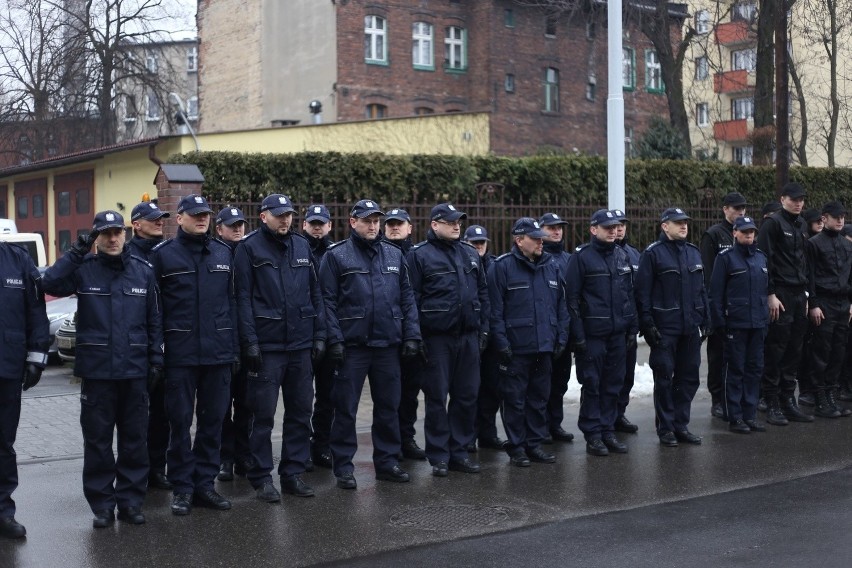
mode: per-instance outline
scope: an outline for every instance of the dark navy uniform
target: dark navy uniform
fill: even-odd
[[[479,340],[481,332],[487,334],[488,326],[489,302],[486,278],[479,255],[472,246],[458,240],[452,241],[440,238],[430,229],[425,242],[413,247],[407,258],[410,270],[411,284],[419,311],[420,327],[429,361],[421,369],[421,383],[426,399],[426,417],[425,421],[426,453],[431,465],[468,460],[467,446],[475,441],[476,400],[479,387]]]
[[[635,335],[627,338],[624,381],[618,397],[617,409],[618,419],[624,419],[630,396],[635,380],[635,369],[637,361],[637,355],[638,347]],[[629,242],[627,236],[616,243],[627,253],[632,270],[631,278],[633,279],[634,289],[635,295],[635,281],[639,266],[640,252],[633,246]],[[635,432],[637,427],[633,426],[628,431]]]
[[[331,446],[334,474],[339,478],[354,471],[352,460],[357,449],[355,420],[365,377],[369,376],[370,390],[374,405],[372,435],[374,449],[373,460],[377,474],[397,468],[400,443],[398,412],[400,397],[400,345],[406,340],[421,340],[417,309],[411,289],[407,266],[400,248],[383,240],[381,234],[374,240],[363,239],[353,230],[349,238],[330,247],[322,262],[320,276],[325,306],[329,347],[341,342],[345,347],[345,362],[336,370],[334,387],[335,413],[331,434]]]
[[[648,329],[656,328],[662,336],[660,344],[652,347],[649,363],[654,375],[654,400],[658,435],[686,432],[690,418],[691,403],[699,385],[700,349],[700,329],[709,325],[708,303],[703,274],[704,269],[698,248],[684,240],[671,240],[662,232],[658,240],[651,244],[642,254],[636,279],[636,302],[640,320],[640,328],[648,339]]]
[[[716,256],[723,251],[729,249],[733,246],[733,225],[725,219],[711,227],[701,236],[700,249],[702,262],[705,267],[705,287],[709,289],[711,273],[715,263]],[[725,337],[721,334],[714,334],[707,338],[707,388],[711,395],[711,401],[714,405],[723,402],[724,374],[724,355]]]
[[[168,476],[174,487],[174,495],[197,494],[213,490],[214,479],[219,470],[220,461],[221,425],[229,402],[232,365],[237,359],[236,308],[231,280],[231,252],[228,246],[205,235],[191,235],[178,228],[177,236],[154,248],[152,258],[162,297],[165,347],[166,405],[171,430],[168,454]],[[191,440],[190,431],[194,409],[197,417],[195,440]]]
[[[494,348],[490,336],[488,346],[480,358],[480,386],[477,401],[477,411],[476,430],[480,447],[489,446],[495,441],[500,441],[497,434],[496,421],[497,414],[501,407],[502,399],[499,382],[499,357]],[[486,275],[486,281],[490,280],[491,276],[490,272],[497,255],[487,254],[481,257],[483,270]]]
[[[304,473],[310,454],[310,425],[313,396],[313,375],[311,363],[311,349],[315,341],[326,341],[323,303],[315,265],[307,239],[297,234],[277,235],[263,223],[259,229],[249,234],[237,249],[235,257],[235,284],[239,314],[240,343],[243,347],[258,345],[263,356],[263,369],[257,373],[250,373],[248,379],[248,396],[254,417],[250,437],[253,466],[247,476],[256,489],[272,479],[270,473],[273,467],[271,437],[280,389],[285,407],[281,456],[278,472],[283,480]]]
[[[550,391],[547,407],[548,429],[551,434],[556,428],[561,428],[564,417],[564,396],[567,391],[572,369],[572,358],[570,352],[565,352],[563,356],[553,362]],[[556,263],[564,279],[567,274],[567,266],[572,255],[564,250],[562,242],[557,243],[544,241],[544,251],[551,255],[552,262]]]
[[[28,253],[21,247],[4,242],[0,242],[0,315],[0,324],[4,340],[0,349],[0,522],[9,524],[10,534],[4,536],[20,537],[25,535],[25,529],[14,521],[16,507],[11,495],[18,485],[16,455],[13,447],[20,418],[22,383],[28,365],[35,365],[42,370],[46,365],[49,342],[49,324],[45,311],[45,301],[41,286],[41,277]]]
[[[88,254],[84,257],[74,250],[70,251],[45,272],[44,283],[46,292],[58,296],[78,295],[75,374],[82,378],[80,419],[84,438],[84,461],[83,476],[84,494],[94,513],[141,507],[145,498],[149,467],[147,445],[149,399],[147,389],[148,366],[163,368],[162,323],[154,274],[149,262],[130,254],[129,246],[118,256]],[[112,453],[113,435],[118,430],[118,460]]]
[[[721,251],[716,257],[709,290],[709,299],[712,326],[717,330],[714,334],[722,337],[724,341],[724,393],[725,413],[729,422],[734,423],[739,420],[755,421],[764,357],[764,341],[769,320],[767,297],[768,269],[765,254],[754,245],[743,245],[736,243],[732,247]]]

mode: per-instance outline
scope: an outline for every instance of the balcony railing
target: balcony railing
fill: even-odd
[[[714,74],[714,92],[718,94],[736,94],[753,91],[755,84],[755,75],[745,70],[737,70]]]
[[[714,122],[714,138],[719,141],[730,142],[742,142],[748,140],[749,132],[749,124],[747,119],[736,119],[738,120],[720,121]]]
[[[716,40],[719,45],[730,47],[754,43],[756,40],[756,33],[751,28],[749,23],[741,20],[729,22],[718,23],[715,30]]]

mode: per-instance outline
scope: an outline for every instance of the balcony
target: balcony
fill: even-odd
[[[714,92],[718,94],[739,94],[753,91],[755,84],[755,75],[745,70],[738,70],[714,74]]]
[[[756,32],[751,29],[749,23],[741,20],[729,22],[718,23],[715,30],[716,40],[719,45],[730,47],[751,44],[756,41]]]
[[[749,121],[746,119],[737,119],[739,120],[720,121],[714,122],[714,137],[717,141],[732,142],[743,142],[748,140],[749,134]]]

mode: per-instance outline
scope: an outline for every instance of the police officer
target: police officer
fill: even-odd
[[[618,397],[617,416],[614,427],[616,432],[633,433],[638,433],[638,426],[630,421],[626,416],[626,409],[629,403],[631,390],[634,386],[638,347],[636,333],[626,335],[625,378]],[[630,244],[626,227],[629,220],[623,210],[616,209],[612,211],[622,223],[616,226],[616,244],[624,250],[628,257],[632,270],[631,277],[633,281],[635,294],[635,282],[639,264],[640,254],[638,250]]]
[[[719,336],[724,338],[724,405],[723,414],[729,422],[729,429],[735,433],[745,434],[765,431],[767,427],[756,419],[760,380],[763,372],[764,340],[769,319],[767,300],[768,269],[765,254],[754,244],[757,227],[752,217],[742,216],[733,219],[733,246],[720,251],[715,259],[709,290],[709,303],[711,311],[711,321],[715,331],[712,337]]]
[[[401,455],[405,458],[419,460],[426,460],[426,451],[419,447],[415,439],[415,423],[417,419],[418,396],[421,389],[420,372],[420,362],[414,358],[401,362],[401,394],[398,414],[401,440]],[[400,247],[406,256],[413,246],[411,237],[413,226],[408,212],[401,208],[396,208],[386,211],[384,219],[384,239]]]
[[[166,476],[166,456],[169,438],[169,427],[165,407],[165,386],[161,380],[154,390],[149,393],[149,411],[147,441],[150,468],[148,487],[169,490],[173,487]],[[163,231],[165,220],[170,217],[169,213],[161,210],[154,201],[143,201],[135,206],[131,213],[131,224],[133,228],[133,236],[127,244],[131,254],[148,261],[151,249],[163,241]]]
[[[234,479],[234,474],[245,475],[251,465],[251,457],[248,436],[251,425],[251,415],[246,394],[247,384],[247,371],[242,365],[232,376],[230,396],[222,427],[222,438],[220,454],[221,464],[217,478],[221,481],[230,481]],[[229,247],[233,255],[238,245],[245,236],[248,224],[241,210],[236,207],[225,207],[217,214],[215,223],[216,239]]]
[[[548,416],[548,429],[550,439],[566,442],[571,442],[574,438],[574,434],[565,430],[562,426],[562,421],[564,417],[564,396],[567,391],[571,373],[572,361],[570,353],[566,352],[563,356],[553,361],[550,392],[547,408]],[[569,224],[556,213],[550,212],[543,215],[539,220],[540,227],[547,235],[544,240],[544,251],[550,254],[553,262],[557,263],[564,279],[567,273],[567,267],[571,254],[565,251],[563,242],[564,228]]]
[[[723,220],[711,226],[701,237],[700,248],[702,262],[705,268],[705,287],[709,289],[711,272],[715,262],[716,255],[733,246],[733,223],[739,217],[745,215],[747,204],[745,197],[737,192],[731,192],[724,196],[722,203]],[[724,370],[724,354],[725,336],[713,334],[707,338],[707,388],[711,395],[711,414],[718,418],[725,418],[723,410]]]
[[[815,389],[816,401],[814,414],[821,417],[834,418],[852,415],[852,411],[837,404],[837,396],[846,356],[846,351],[849,323],[852,313],[849,302],[852,295],[852,243],[839,234],[845,223],[846,208],[840,203],[833,200],[822,207],[823,230],[806,242],[809,272],[809,287],[808,304],[811,327],[810,363],[808,367],[808,379]]]
[[[44,282],[46,292],[58,296],[78,295],[77,335],[74,374],[82,378],[80,419],[84,441],[83,484],[85,496],[94,515],[93,528],[106,528],[114,523],[116,505],[119,519],[135,525],[145,523],[142,505],[145,498],[149,467],[146,439],[148,428],[148,391],[154,389],[161,380],[163,367],[162,322],[154,273],[149,263],[131,254],[125,243],[124,219],[116,211],[102,211],[95,216],[92,231],[88,238],[81,236],[76,244],[45,273]],[[116,429],[118,455],[116,460],[112,447]],[[93,241],[98,254],[88,254]]]
[[[500,393],[499,384],[498,364],[496,354],[489,340],[485,351],[480,358],[480,385],[477,400],[477,411],[476,430],[479,447],[499,450],[503,450],[507,440],[498,437],[496,426],[496,417],[501,405],[502,397]],[[483,271],[487,276],[496,256],[488,252],[489,244],[488,232],[485,227],[478,225],[470,225],[464,233],[463,240],[468,243],[476,249],[482,263]],[[472,443],[468,447],[469,452],[476,451],[476,444]]]
[[[677,446],[678,442],[701,444],[702,438],[688,431],[691,403],[699,385],[700,350],[701,336],[709,333],[709,317],[707,295],[704,285],[703,268],[698,248],[687,241],[689,216],[680,208],[668,208],[661,215],[661,235],[642,254],[636,281],[636,301],[641,330],[651,350],[649,362],[654,376],[654,399],[657,433],[663,446]]]
[[[49,342],[49,324],[45,310],[45,302],[41,284],[41,277],[30,255],[21,247],[0,241],[0,277],[2,281],[0,288],[0,325],[9,339],[0,348],[0,538],[23,538],[26,534],[26,528],[15,520],[16,507],[11,495],[18,485],[17,465],[14,447],[21,409],[21,392],[37,384],[46,365]]]
[[[315,397],[311,422],[312,435],[311,446],[311,458],[306,466],[306,471],[311,471],[314,464],[327,468],[332,468],[332,458],[329,446],[329,438],[333,415],[333,404],[332,393],[334,364],[324,356],[321,361],[314,361],[314,381]],[[318,269],[325,254],[332,241],[329,235],[332,229],[332,222],[328,208],[323,204],[312,204],[306,209],[305,218],[302,225],[302,235],[307,239],[313,255],[314,266]]]
[[[369,375],[371,395],[374,404],[372,433],[376,479],[398,482],[409,482],[409,475],[397,464],[400,445],[398,414],[400,395],[400,358],[409,359],[421,353],[421,340],[417,310],[408,275],[408,268],[400,248],[385,241],[379,228],[383,213],[375,201],[365,199],[357,202],[351,210],[349,222],[351,230],[349,238],[330,247],[322,262],[320,273],[328,332],[328,355],[336,364],[334,389],[335,411],[330,442],[338,488],[353,489],[357,487],[352,460],[357,449],[355,420],[365,377]]]
[[[488,325],[489,303],[486,276],[477,250],[460,240],[462,220],[468,217],[448,202],[434,206],[430,212],[431,226],[426,241],[413,247],[407,256],[412,287],[419,311],[419,318],[424,347],[429,359],[422,367],[420,377],[426,404],[425,428],[426,452],[435,477],[446,477],[449,470],[479,474],[480,465],[469,458],[467,447],[475,441],[476,401],[479,387],[480,355],[488,344]]]
[[[632,269],[626,252],[615,243],[618,227],[624,223],[615,212],[602,209],[595,212],[591,219],[591,241],[579,247],[568,263],[566,278],[566,298],[571,321],[570,335],[572,348],[576,355],[578,379],[582,385],[578,425],[587,441],[587,454],[606,457],[610,452],[626,453],[629,448],[614,435],[618,398],[625,374],[627,336],[633,337],[637,331],[637,321],[633,289]]]
[[[765,362],[761,388],[767,403],[767,423],[775,425],[787,425],[788,421],[813,422],[813,416],[803,413],[795,400],[796,378],[804,339],[808,329],[806,288],[808,284],[805,250],[805,240],[803,236],[804,222],[800,215],[807,194],[801,183],[791,182],[783,186],[780,200],[782,209],[765,219],[758,235],[758,248],[767,254],[769,271],[768,296],[770,323],[765,343]]]
[[[177,211],[178,230],[175,238],[165,241],[153,249],[152,260],[161,292],[165,348],[166,408],[170,424],[170,442],[167,456],[169,480],[173,483],[172,513],[181,516],[190,514],[193,505],[220,510],[230,509],[232,503],[214,491],[214,481],[221,464],[219,454],[223,419],[229,403],[231,375],[237,359],[236,308],[231,280],[231,252],[229,246],[207,236],[212,211],[203,196],[189,195],[180,200]],[[197,416],[195,439],[190,436],[194,409]]]
[[[815,329],[815,325],[809,325],[803,341],[798,373],[796,377],[799,388],[798,405],[815,407],[817,388],[811,378],[811,345]],[[806,241],[823,231],[824,225],[824,218],[819,210],[812,208],[802,211],[801,215],[805,222],[803,228],[803,234]]]
[[[240,344],[244,353],[243,362],[248,371],[248,396],[253,414],[250,441],[253,465],[247,476],[261,501],[276,502],[281,499],[270,475],[273,466],[271,438],[280,389],[283,396],[284,410],[281,457],[278,469],[282,492],[302,497],[312,497],[315,491],[301,479],[310,455],[310,423],[313,395],[312,384],[313,370],[311,360],[320,361],[325,353],[325,331],[322,296],[312,254],[307,239],[291,232],[294,210],[289,198],[280,194],[271,194],[263,200],[260,211],[261,227],[247,236],[238,248],[235,257],[235,284],[239,317]]]
[[[529,467],[531,462],[555,463],[555,455],[544,451],[540,446],[547,434],[547,409],[553,360],[564,353],[567,340],[568,316],[562,283],[563,277],[558,266],[542,248],[546,234],[534,218],[520,218],[514,224],[512,230],[514,244],[511,252],[498,257],[490,270],[488,283],[491,306],[491,340],[499,356],[503,401],[503,421],[508,440],[506,447],[512,466]]]

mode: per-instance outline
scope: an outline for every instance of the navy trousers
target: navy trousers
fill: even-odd
[[[310,456],[310,424],[313,395],[310,348],[295,351],[263,353],[263,369],[259,374],[248,376],[248,396],[254,417],[250,437],[250,443],[253,465],[247,476],[252,485],[256,488],[271,480],[271,473],[273,466],[271,437],[278,401],[279,389],[283,397],[284,409],[281,455],[278,472],[283,477],[291,477],[305,472],[305,465]]]
[[[627,346],[625,358],[625,369],[624,380],[618,396],[617,411],[618,416],[624,416],[629,402],[630,396],[635,380],[635,370],[637,359],[637,352],[638,348],[634,335],[634,340],[631,346]]]
[[[547,418],[546,409],[549,393],[552,370],[552,354],[548,353],[516,354],[509,365],[500,365],[500,379],[503,398],[503,421],[508,440],[507,452],[511,455],[539,447],[547,434]]]
[[[730,329],[724,335],[725,363],[724,398],[728,420],[732,422],[739,420],[755,420],[758,403],[761,377],[763,372],[764,356],[764,342],[767,328],[755,329]]]
[[[553,367],[551,377],[550,393],[547,405],[548,427],[551,430],[561,426],[564,418],[564,396],[568,389],[572,366],[572,360],[571,353],[566,351],[561,358],[553,362]]]
[[[422,387],[421,383],[422,379],[420,366],[422,366],[420,360],[401,361],[401,395],[399,409],[398,413],[399,417],[400,433],[402,440],[414,438],[416,432],[415,425],[417,418],[417,411],[419,403],[418,398],[420,391]]]
[[[165,405],[165,382],[161,381],[149,396],[149,406],[147,440],[148,455],[151,471],[166,472],[166,458],[169,440],[169,423]]]
[[[649,361],[654,377],[654,399],[657,433],[661,434],[668,431],[687,431],[690,418],[691,404],[699,385],[700,349],[701,343],[698,329],[687,335],[671,335],[663,334],[661,345],[651,350]]]
[[[12,379],[0,378],[0,518],[14,517],[16,510],[15,503],[11,496],[18,485],[18,479],[16,457],[14,447],[21,409],[21,403],[22,383],[21,378]]]
[[[83,487],[85,497],[92,511],[111,510],[116,508],[141,507],[146,494],[149,469],[147,443],[149,400],[146,379],[98,380],[84,378],[81,385],[81,409],[80,420],[84,442]],[[113,450],[113,437],[117,430],[117,460]]]
[[[329,440],[334,411],[333,389],[335,365],[327,356],[314,370],[314,378],[315,396],[313,412],[311,420],[312,432],[312,448],[315,453],[323,453],[329,451]]]
[[[476,432],[480,440],[485,439],[497,437],[496,418],[502,404],[502,395],[500,387],[500,377],[497,353],[489,346],[481,357],[480,370],[480,383],[477,402]]]
[[[605,337],[586,337],[587,353],[577,359],[578,380],[582,383],[581,402],[578,421],[578,426],[583,433],[586,440],[600,439],[604,436],[614,432],[614,424],[618,414],[618,399],[623,383],[625,372],[626,338],[625,334],[619,333]]]
[[[166,406],[170,424],[170,442],[167,455],[168,477],[173,486],[173,494],[191,494],[197,491],[212,490],[220,465],[220,452],[222,423],[230,395],[231,365],[208,365],[193,367],[166,367]],[[196,431],[194,441],[190,433],[194,410],[196,419]]]
[[[221,461],[238,462],[245,464],[251,462],[251,452],[249,446],[249,433],[252,421],[252,413],[247,401],[247,369],[241,368],[236,375],[232,376],[229,400],[222,425],[222,434],[220,456]]]

